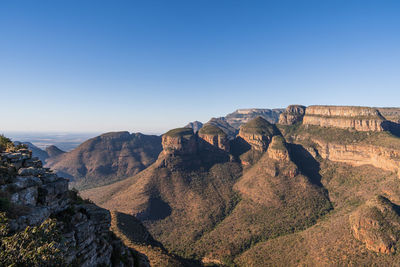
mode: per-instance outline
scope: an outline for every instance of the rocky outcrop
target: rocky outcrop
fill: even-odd
[[[356,210],[349,218],[352,231],[355,238],[364,243],[366,247],[370,250],[380,253],[390,254],[396,252],[400,238],[400,224],[399,207],[391,202],[390,200],[382,196],[377,196]]]
[[[384,131],[382,124],[385,120],[377,109],[366,107],[338,106],[308,106],[303,119],[303,125],[314,125],[324,127],[332,127],[348,129],[353,129],[359,131]]]
[[[346,163],[355,166],[359,166],[368,164],[378,168],[396,173],[400,178],[400,151],[392,148],[363,144],[349,144],[329,143],[316,139],[311,140],[318,145],[318,152],[321,157],[332,161]]]
[[[258,109],[252,108],[254,109],[239,109],[232,113],[231,113],[224,117],[226,122],[236,129],[239,129],[241,125],[242,125],[250,121],[255,118],[260,117],[261,117],[269,122],[273,124],[278,122],[279,118],[279,115],[285,110],[283,109]]]
[[[164,154],[185,155],[197,154],[197,140],[196,136],[191,128],[178,128],[169,131],[162,136],[162,145]]]
[[[68,190],[68,180],[59,177],[47,168],[43,168],[40,159],[31,157],[31,151],[23,148],[12,152],[2,153],[0,157],[0,196],[1,204],[0,211],[6,213],[6,223],[2,225],[4,227],[0,236],[0,247],[3,241],[1,237],[11,239],[23,231],[27,235],[32,227],[39,226],[47,220],[56,220],[56,229],[62,238],[51,245],[60,251],[63,264],[74,266],[134,266],[134,252],[123,245],[109,230],[111,218],[108,211],[88,202],[84,201],[74,192]],[[6,254],[10,256],[19,251],[13,251],[19,248],[1,247],[10,250]],[[3,258],[1,262],[7,262],[7,258]],[[27,263],[21,262],[17,264],[25,265]]]
[[[288,150],[286,146],[286,143],[283,137],[279,135],[275,136],[273,136],[270,144],[269,145],[267,152],[268,152],[268,156],[272,159],[280,161],[286,161],[290,160],[289,154]]]
[[[213,118],[205,124],[210,125],[212,125],[217,127],[223,131],[224,131],[228,138],[229,139],[234,139],[237,133],[237,129],[231,126],[225,119],[226,118]]]
[[[305,113],[306,107],[301,105],[291,105],[286,108],[286,110],[281,114],[280,115],[278,124],[288,125],[292,125],[299,122],[302,122],[303,118]]]
[[[265,152],[273,136],[278,134],[278,131],[276,127],[261,117],[258,117],[245,124],[240,127],[239,136],[241,138],[250,145],[252,149],[263,152]]]
[[[199,121],[193,121],[195,122],[191,122],[187,124],[184,128],[192,128],[194,132],[195,133],[196,133],[203,127],[203,123],[202,123]]]
[[[227,152],[229,152],[230,148],[229,141],[228,137],[226,133],[216,126],[208,124],[206,124],[203,128],[202,127],[198,133],[199,137],[211,145]]]

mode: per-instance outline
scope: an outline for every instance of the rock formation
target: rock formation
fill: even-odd
[[[224,117],[226,122],[230,124],[233,128],[239,129],[241,125],[242,125],[257,117],[261,117],[273,124],[278,122],[279,118],[279,115],[285,110],[283,109],[239,109],[232,113],[231,113]]]
[[[197,154],[197,139],[191,128],[178,128],[169,131],[162,136],[162,145],[164,154],[185,155]]]
[[[397,250],[400,237],[400,224],[399,207],[383,196],[377,196],[351,214],[350,218],[350,222],[354,237],[364,243],[368,249],[376,252],[388,254],[393,253]]]
[[[303,118],[305,113],[306,107],[301,105],[291,105],[286,108],[286,110],[281,114],[280,115],[278,124],[288,125],[292,125],[299,122],[302,122]]]
[[[217,147],[222,150],[229,152],[230,149],[229,140],[226,133],[216,126],[210,124],[206,124],[203,128],[202,127],[198,133],[198,136],[205,141],[213,146]]]
[[[283,137],[279,135],[275,136],[273,136],[272,139],[271,143],[270,143],[267,151],[269,157],[275,160],[282,161],[287,161],[290,159],[288,150],[286,146],[286,143]]]
[[[1,153],[0,160],[0,212],[2,219],[0,238],[1,255],[0,265],[14,264],[24,266],[28,265],[65,266],[69,265],[76,266],[134,266],[134,252],[123,245],[109,230],[111,217],[108,211],[82,199],[74,192],[68,190],[68,180],[59,177],[47,168],[42,168],[42,162],[37,158],[32,158],[29,150],[23,148],[15,151]],[[10,242],[18,243],[20,239],[28,240],[30,233],[35,242],[52,242],[46,250],[40,251],[40,247],[11,247]],[[39,258],[40,262],[33,263],[31,260],[41,253],[49,253],[49,249],[55,253]],[[40,233],[42,228],[46,229],[40,239],[35,238],[35,234]],[[13,257],[23,252],[24,256]],[[34,249],[29,253],[28,254],[28,249]],[[56,258],[61,262],[55,263]],[[18,250],[23,248],[24,252]],[[60,234],[62,238],[57,237]]]
[[[342,106],[308,106],[303,119],[303,125],[314,125],[324,127],[332,127],[348,129],[353,129],[359,131],[384,131],[382,124],[385,120],[377,109],[366,107]]]
[[[212,118],[211,120],[206,123],[206,124],[215,126],[224,131],[229,139],[234,139],[237,133],[237,129],[236,129],[229,124],[225,119],[226,118]]]
[[[396,173],[400,178],[400,152],[399,150],[386,147],[382,147],[373,145],[359,144],[351,144],[329,143],[316,139],[312,139],[318,146],[318,152],[321,157],[332,161],[346,163],[355,166],[359,166],[369,164],[378,168]]]
[[[276,127],[261,117],[258,117],[245,124],[240,127],[239,135],[238,136],[251,145],[252,149],[264,152],[267,148],[273,136],[278,134],[278,131]]]

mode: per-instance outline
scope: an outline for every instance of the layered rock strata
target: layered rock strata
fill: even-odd
[[[230,148],[229,141],[227,134],[219,128],[217,126],[206,124],[203,128],[202,127],[198,133],[199,137],[211,145],[227,152],[229,152]]]
[[[77,266],[134,266],[134,252],[123,245],[109,230],[111,220],[110,213],[106,210],[79,198],[75,192],[68,190],[68,180],[59,177],[47,168],[42,168],[42,162],[37,158],[32,158],[30,150],[20,149],[12,152],[5,152],[0,154],[0,199],[2,203],[0,211],[7,215],[7,222],[3,226],[6,230],[0,236],[11,237],[23,231],[28,234],[27,228],[41,225],[44,221],[50,218],[57,220],[57,231],[61,233],[62,238],[60,242],[54,243],[55,247],[61,251],[63,264]],[[123,258],[123,261],[113,258],[112,255]],[[0,246],[2,241],[0,238]]]
[[[261,117],[258,117],[245,124],[240,127],[239,135],[238,136],[248,143],[253,149],[258,151],[265,152],[273,136],[278,134],[278,131],[276,127]]]
[[[328,143],[313,138],[314,143],[318,144],[318,152],[321,157],[332,161],[346,163],[355,166],[359,166],[368,164],[378,168],[396,173],[400,178],[400,151],[398,150],[385,147],[381,147],[372,145],[350,144],[344,145],[346,144]]]
[[[178,128],[169,131],[162,136],[162,145],[164,154],[188,155],[197,153],[197,140],[196,136],[193,132],[193,129],[189,128]]]
[[[306,107],[301,105],[291,105],[286,108],[286,110],[281,114],[280,115],[278,124],[288,125],[292,125],[294,124],[302,121],[305,113]]]
[[[377,109],[366,107],[337,106],[336,106],[308,106],[303,119],[303,125],[314,125],[324,127],[332,127],[348,129],[353,129],[359,131],[384,131],[382,124],[385,120]]]

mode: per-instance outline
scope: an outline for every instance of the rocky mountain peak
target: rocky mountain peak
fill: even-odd
[[[162,136],[162,145],[164,154],[175,154],[180,155],[191,154],[195,154],[197,151],[197,138],[193,131],[193,129],[189,128],[176,128],[178,129],[173,129],[169,131]]]
[[[240,127],[239,136],[243,139],[249,144],[250,144],[253,149],[260,151],[266,151],[267,147],[273,136],[279,134],[279,132],[277,128],[262,117],[258,117],[245,124]]]
[[[198,136],[205,141],[213,146],[217,147],[227,152],[229,152],[229,140],[227,134],[217,126],[209,124],[205,124],[203,128],[202,127],[198,133]]]
[[[279,124],[288,125],[292,125],[298,122],[301,122],[303,118],[305,113],[306,107],[301,105],[289,105],[286,109],[282,114],[280,114],[279,120]]]

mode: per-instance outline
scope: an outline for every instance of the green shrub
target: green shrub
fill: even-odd
[[[32,227],[28,226],[25,230],[7,237],[8,220],[5,213],[0,213],[0,236],[2,237],[0,241],[0,266],[63,266],[64,263],[61,250],[58,248],[61,240],[61,236],[57,228],[57,222],[53,219],[46,219],[40,226]]]
[[[9,149],[14,147],[13,143],[12,143],[11,139],[8,138],[1,134],[0,137],[0,152],[5,151]]]

